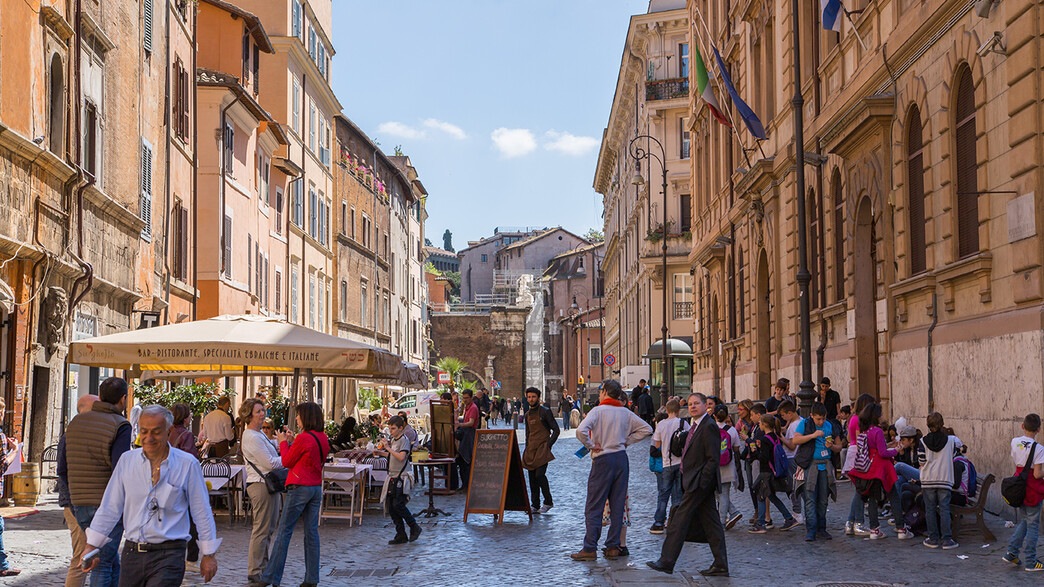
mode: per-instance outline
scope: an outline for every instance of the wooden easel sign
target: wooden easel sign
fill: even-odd
[[[502,523],[505,510],[526,512],[531,523],[532,513],[522,468],[519,447],[514,430],[487,430],[483,429],[476,432],[464,517],[466,523],[469,513],[494,514],[497,525]]]

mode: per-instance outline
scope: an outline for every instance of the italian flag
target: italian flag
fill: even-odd
[[[709,74],[706,68],[698,47],[694,46],[695,68],[697,87],[700,98],[706,103],[715,119],[722,124],[732,129],[732,125],[727,118],[723,114],[709,81]]]

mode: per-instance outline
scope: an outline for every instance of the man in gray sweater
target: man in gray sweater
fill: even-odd
[[[605,543],[605,557],[611,560],[620,556],[620,539],[629,475],[628,459],[625,451],[626,447],[652,434],[652,427],[624,406],[625,395],[618,381],[611,379],[604,381],[599,394],[600,404],[592,409],[576,429],[576,437],[591,452],[592,462],[589,476],[585,515],[586,532],[581,551],[571,554],[574,561],[595,560],[597,556],[596,549],[601,533],[603,508],[608,499],[610,514],[610,524]]]

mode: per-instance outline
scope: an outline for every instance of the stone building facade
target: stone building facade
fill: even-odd
[[[500,381],[502,385],[499,395],[511,398],[523,398],[525,386],[524,362],[525,348],[526,320],[531,310],[527,307],[496,307],[487,312],[471,313],[458,313],[436,312],[431,315],[431,337],[435,351],[430,361],[434,364],[440,357],[456,357],[466,363],[465,378],[477,381],[487,389],[492,390],[490,381],[494,379]]]
[[[740,93],[763,120],[769,139],[756,148],[743,127],[735,135],[714,120],[698,95],[690,98],[690,129],[693,139],[693,246],[689,256],[696,282],[696,388],[734,400],[768,397],[770,382],[780,375],[800,381],[797,198],[806,197],[814,377],[829,376],[847,404],[863,392],[880,398],[891,421],[901,416],[923,428],[925,415],[937,409],[968,445],[978,469],[1001,474],[1010,470],[1006,447],[1025,413],[1044,411],[1042,349],[1041,217],[1044,169],[1041,165],[1042,123],[1040,4],[1027,1],[987,2],[985,15],[969,2],[952,0],[856,2],[847,8],[866,10],[843,23],[841,34],[822,30],[814,2],[799,17],[804,109],[805,194],[795,194],[793,36],[791,5],[753,0],[731,3],[690,0],[691,39],[707,57],[711,40],[722,53]]]
[[[488,303],[494,287],[494,272],[497,268],[497,251],[501,248],[536,235],[541,229],[527,228],[503,228],[499,227],[494,229],[493,235],[476,241],[469,241],[467,246],[456,253],[460,260],[461,286],[461,302]]]
[[[588,387],[595,387],[613,373],[614,366],[604,366],[602,342],[604,326],[601,321],[604,290],[604,277],[600,268],[605,246],[602,241],[556,255],[550,262],[542,277],[547,292],[544,310],[546,359],[545,380],[551,398],[561,398],[564,392],[575,397],[576,393]],[[579,384],[580,376],[585,380],[583,385]]]
[[[614,97],[599,153],[593,185],[596,192],[603,195],[605,248],[605,350],[618,358],[613,370],[615,374],[645,364],[644,356],[651,344],[662,337],[664,281],[667,288],[667,323],[669,337],[691,342],[693,337],[693,292],[689,258],[695,219],[692,213],[691,147],[689,126],[689,16],[682,1],[676,0],[651,1],[648,12],[630,18]],[[653,154],[636,167],[637,148]],[[667,245],[667,275],[665,280],[662,265],[663,242]],[[632,144],[636,136],[651,135],[662,147],[644,138]],[[661,191],[664,178],[661,160],[666,172],[666,195]],[[632,183],[637,172],[642,178],[642,186]]]

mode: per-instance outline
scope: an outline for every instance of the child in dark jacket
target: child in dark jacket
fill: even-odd
[[[772,470],[775,446],[780,443],[781,432],[779,420],[773,417],[762,417],[759,422],[760,430],[764,435],[754,441],[753,454],[759,465],[759,473],[754,483],[755,491],[757,498],[757,509],[758,521],[749,532],[753,534],[763,534],[767,532],[766,512],[769,500],[783,516],[785,520],[781,530],[788,531],[799,524],[786,506],[776,495],[779,492],[789,493],[789,472],[785,471],[781,477],[776,477]]]

